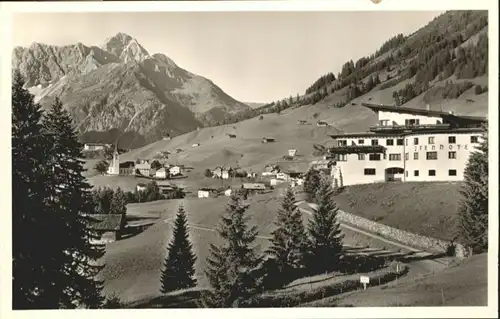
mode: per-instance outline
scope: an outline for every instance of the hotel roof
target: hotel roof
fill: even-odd
[[[458,118],[466,120],[483,122],[488,121],[486,117],[473,116],[461,115],[454,114],[449,112],[432,110],[420,109],[404,107],[400,107],[392,105],[372,104],[366,103],[362,103],[362,106],[369,108],[375,112],[380,111],[385,111],[399,113],[411,114],[429,116],[434,116],[454,118]]]
[[[411,135],[434,134],[447,133],[451,134],[458,133],[479,133],[484,130],[481,128],[454,128],[452,129],[441,129],[429,131],[416,131],[418,132],[412,131],[407,132],[387,133],[379,133],[367,131],[368,132],[362,132],[344,133],[328,135],[333,139],[339,138],[348,138],[365,137],[369,138],[370,137],[401,137]]]

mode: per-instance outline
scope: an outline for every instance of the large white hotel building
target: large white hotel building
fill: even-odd
[[[487,118],[468,116],[460,116],[450,112],[434,111],[428,109],[416,109],[383,105],[361,104],[377,113],[378,117],[378,124],[369,128],[368,132],[338,134],[330,136],[335,140],[334,146],[328,149],[336,160],[331,173],[337,184],[342,186],[389,181],[458,181],[464,178],[464,172],[470,152],[474,151],[481,135],[481,125]]]

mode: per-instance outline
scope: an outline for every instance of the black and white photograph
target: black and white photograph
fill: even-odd
[[[197,9],[185,10],[142,10],[137,6],[114,11],[97,3],[74,4],[82,10],[50,10],[46,4],[8,4],[5,23],[10,25],[2,51],[2,113],[7,167],[13,172],[4,192],[5,232],[2,275],[2,289],[13,298],[1,301],[13,316],[25,310],[95,309],[152,309],[237,308],[271,310],[294,308],[288,315],[311,317],[317,311],[330,318],[340,316],[335,310],[364,311],[364,317],[390,316],[372,308],[404,311],[405,316],[424,316],[411,309],[429,309],[425,316],[493,316],[498,312],[497,287],[498,257],[498,103],[498,30],[498,11],[484,2],[484,9],[391,9],[384,2],[364,0],[364,10],[287,10],[286,1],[277,1],[273,10],[232,10]],[[280,316],[278,312],[246,313],[248,317]]]

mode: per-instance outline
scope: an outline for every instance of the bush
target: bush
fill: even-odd
[[[214,175],[213,174],[211,170],[210,169],[206,169],[204,173],[204,176],[210,178]]]
[[[107,171],[109,165],[107,161],[103,160],[100,160],[94,167],[94,168],[98,173],[103,174]]]
[[[479,95],[488,91],[488,87],[486,86],[482,87],[481,85],[476,85],[475,88],[475,94],[478,95]]]
[[[103,308],[106,309],[116,309],[125,308],[124,304],[121,301],[117,295],[111,295],[111,296],[106,298],[105,302],[103,304]]]

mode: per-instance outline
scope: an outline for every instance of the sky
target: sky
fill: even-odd
[[[352,59],[353,61],[373,53],[387,40],[398,33],[410,34],[424,26],[442,12],[434,11],[330,12],[143,12],[139,13],[125,12],[35,13],[17,13],[13,16],[12,35],[13,46],[28,46],[34,42],[56,45],[73,44],[79,42],[88,45],[101,45],[109,37],[121,32],[131,35],[151,54],[164,53],[181,67],[191,72],[208,78],[235,99],[246,102],[269,102],[303,93],[320,76],[329,72],[338,73],[345,62]]]

